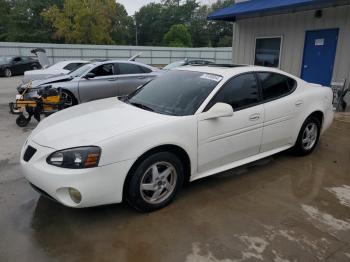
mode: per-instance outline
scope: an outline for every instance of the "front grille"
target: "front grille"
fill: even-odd
[[[24,161],[28,162],[33,156],[36,152],[37,150],[29,145],[28,146],[24,154],[23,159]]]

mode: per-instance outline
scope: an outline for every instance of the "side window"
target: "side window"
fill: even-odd
[[[101,65],[95,68],[90,72],[93,73],[98,77],[99,76],[104,76],[113,75],[114,73],[113,64],[105,64]]]
[[[152,70],[146,67],[144,67],[140,66],[141,70],[142,68],[143,73],[151,73],[152,71]]]
[[[68,71],[73,71],[82,65],[82,63],[69,63],[71,64],[67,64],[63,69],[70,70]]]
[[[15,62],[19,62],[22,61],[22,58],[20,57],[16,57],[12,60]]]
[[[214,104],[220,102],[230,104],[235,111],[254,105],[260,101],[259,96],[259,90],[256,78],[255,78],[254,74],[248,73],[233,78],[227,81],[222,88],[218,92],[208,105],[205,111],[209,110]]]
[[[296,81],[293,79],[284,75],[279,74],[275,73],[265,72],[257,73],[261,83],[263,96],[264,100],[268,100],[280,97],[288,94],[294,89],[296,85]]]
[[[119,73],[120,75],[127,74],[139,74],[144,73],[141,67],[137,65],[129,63],[119,63],[118,65],[119,69]]]

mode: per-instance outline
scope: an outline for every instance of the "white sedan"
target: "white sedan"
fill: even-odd
[[[26,141],[21,153],[21,164],[24,176],[37,190],[67,206],[79,208],[121,202],[125,200],[136,209],[142,211],[152,211],[163,207],[171,202],[185,181],[192,181],[240,166],[290,148],[300,155],[306,155],[312,152],[317,144],[321,133],[329,127],[333,120],[332,93],[330,88],[308,83],[296,77],[276,69],[251,66],[189,66],[170,71],[123,98],[110,98],[87,103],[58,112],[42,121]]]
[[[22,81],[23,85],[31,81],[35,80],[39,80],[55,76],[64,75],[65,75],[88,63],[90,63],[89,61],[81,60],[69,60],[65,61],[61,61],[54,64],[48,67],[42,69],[36,70],[31,70],[24,72],[24,77]]]

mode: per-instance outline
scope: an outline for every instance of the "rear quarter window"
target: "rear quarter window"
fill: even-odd
[[[277,99],[277,98],[285,96],[291,93],[295,90],[297,84],[295,80],[285,75],[271,72],[259,72],[257,73],[262,89],[263,98],[266,102],[266,100],[270,100]]]

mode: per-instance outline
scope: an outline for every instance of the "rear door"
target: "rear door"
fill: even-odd
[[[92,69],[90,73],[96,74],[94,78],[81,78],[79,81],[79,94],[81,102],[86,102],[94,100],[99,99],[116,96],[117,94],[117,78],[115,74],[114,63],[105,63],[107,64],[100,65]]]
[[[234,111],[233,116],[201,121],[198,122],[198,171],[202,172],[234,162],[244,158],[258,154],[261,144],[264,114],[264,109],[262,104],[257,80],[254,73],[246,73],[235,77],[225,83],[212,100],[206,107],[205,111],[210,109],[213,105],[219,102],[230,104]]]
[[[146,67],[136,64],[125,62],[120,62],[115,64],[118,72],[118,76],[117,95],[120,96],[129,94],[134,91],[138,87],[148,82],[153,79],[157,76],[152,70]]]
[[[293,142],[295,126],[296,124],[296,114],[303,109],[304,103],[303,99],[293,93],[297,86],[297,82],[293,79],[285,75],[271,72],[258,72],[257,74],[261,86],[264,103],[264,117],[265,115],[264,123],[262,143],[260,151],[263,152],[289,145]]]

